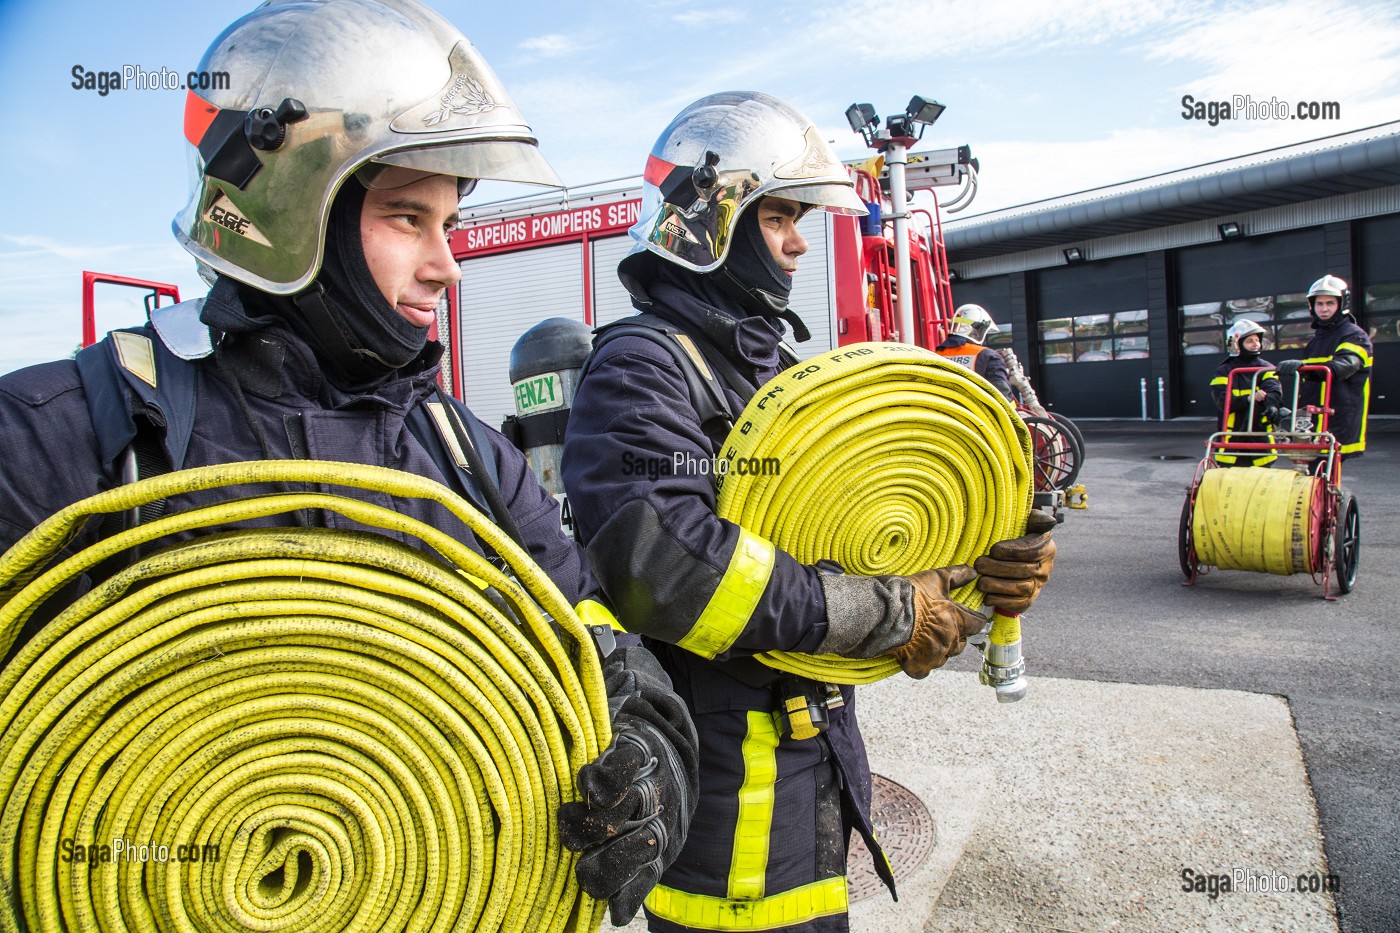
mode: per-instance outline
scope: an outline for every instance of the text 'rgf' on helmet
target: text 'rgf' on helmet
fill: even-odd
[[[200,60],[201,72],[228,74],[231,88],[188,92],[184,124],[192,171],[191,198],[172,224],[177,239],[202,265],[266,292],[286,295],[306,287],[320,268],[329,206],[343,182],[354,172],[369,187],[402,187],[431,174],[559,186],[557,177],[538,152],[535,137],[484,58],[452,24],[415,0],[271,0],[226,28]]]
[[[710,272],[724,263],[741,212],[768,194],[842,214],[863,215],[868,211],[854,190],[850,175],[811,121],[783,101],[759,92],[729,92],[707,96],[685,108],[662,133],[650,153],[644,173],[643,198],[638,221],[629,232],[636,243],[632,251],[649,250],[665,260],[696,272]]]
[[[975,304],[966,304],[957,308],[952,319],[950,331],[953,335],[965,337],[978,344],[984,344],[987,334],[1000,332],[1000,328],[996,325],[991,316],[982,306]]]
[[[1337,298],[1339,303],[1338,311],[1343,314],[1350,311],[1350,295],[1348,283],[1339,277],[1328,274],[1315,281],[1310,287],[1307,294],[1307,298],[1310,311],[1315,310],[1315,299],[1320,296],[1333,296]]]
[[[1254,321],[1246,319],[1240,319],[1233,323],[1227,331],[1227,353],[1232,356],[1240,355],[1243,340],[1250,335],[1259,335],[1261,339],[1260,352],[1269,349],[1269,337],[1266,329]]]

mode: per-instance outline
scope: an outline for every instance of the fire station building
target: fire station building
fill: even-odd
[[[1216,164],[995,213],[944,222],[955,302],[983,304],[1004,329],[998,338],[1014,347],[1045,404],[1071,417],[1215,416],[1209,381],[1225,350],[1225,332],[1240,317],[1259,322],[1272,336],[1273,349],[1264,355],[1275,362],[1300,355],[1312,332],[1305,295],[1310,283],[1329,272],[1350,282],[1353,313],[1371,336],[1375,351],[1370,410],[1373,415],[1400,415],[1400,215],[1400,133],[1373,130]]]

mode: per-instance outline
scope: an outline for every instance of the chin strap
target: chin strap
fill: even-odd
[[[746,310],[751,313],[781,319],[792,329],[794,341],[805,342],[811,338],[810,331],[797,313],[790,308],[789,299],[785,296],[779,296],[762,288],[746,286],[728,267],[722,267],[713,274],[722,288]]]
[[[321,285],[316,284],[306,291],[293,296],[293,301],[302,312],[321,346],[328,355],[322,362],[323,366],[335,370],[335,382],[342,383],[342,389],[371,384],[397,368],[373,351],[353,346],[346,331],[331,309],[329,301]]]

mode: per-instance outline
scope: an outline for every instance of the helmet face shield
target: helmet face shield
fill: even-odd
[[[639,247],[696,272],[710,272],[725,261],[740,214],[768,194],[837,213],[863,215],[866,211],[845,168],[811,122],[784,102],[758,92],[730,92],[702,98],[682,111],[663,132],[650,153],[644,174],[643,201],[638,221],[629,232]]]
[[[951,324],[950,332],[955,335],[965,337],[979,344],[984,344],[987,334],[1000,332],[1000,328],[996,325],[991,316],[981,305],[967,304],[956,309]]]
[[[415,177],[402,171],[557,185],[559,181],[538,153],[534,136],[489,66],[457,29],[416,0],[270,0],[226,29],[200,61],[201,70],[228,73],[236,87],[188,94],[185,125],[194,171],[190,200],[172,224],[177,238],[204,266],[269,293],[286,294],[305,288],[320,268],[329,206],[346,178],[371,165],[360,178],[370,187],[401,186]]]

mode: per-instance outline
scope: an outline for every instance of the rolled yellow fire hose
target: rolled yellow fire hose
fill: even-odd
[[[778,545],[804,564],[833,559],[851,573],[866,575],[910,574],[927,569],[972,562],[997,541],[1022,535],[1033,501],[1031,436],[1011,404],[981,377],[922,348],[892,343],[860,343],[821,355],[788,369],[758,391],[739,418],[717,458],[718,515]],[[870,683],[899,672],[898,663],[887,657],[864,660],[771,651],[757,658],[775,669],[831,683]],[[954,592],[956,600],[974,610],[982,606],[982,594],[971,584]]]
[[[1314,573],[1316,547],[1313,507],[1321,479],[1293,471],[1253,467],[1206,469],[1197,490],[1192,517],[1192,539],[1199,563],[1216,567],[1284,575],[1300,572]]]
[[[53,515],[0,558],[0,646],[7,650],[31,613],[65,584],[115,553],[164,536],[315,509],[382,532],[285,527],[206,533],[139,558],[60,612],[0,671],[0,827],[3,930],[365,931],[454,929],[519,933],[598,930],[605,907],[578,891],[574,857],[559,842],[555,816],[560,803],[577,799],[573,776],[610,741],[606,695],[591,638],[563,596],[522,550],[467,503],[437,483],[396,471],[354,464],[283,461],[230,464],[172,473],[102,493]],[[509,576],[451,536],[379,505],[322,492],[261,492],[170,515],[114,536],[51,567],[46,566],[88,519],[185,493],[269,483],[350,487],[437,502],[505,560]],[[442,559],[394,538],[421,540]]]

